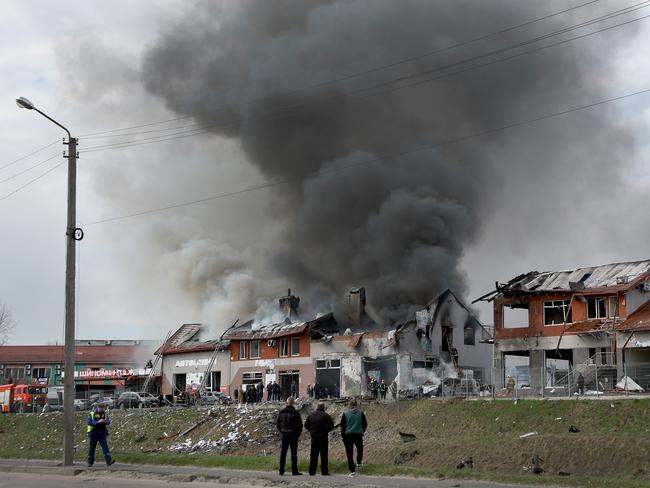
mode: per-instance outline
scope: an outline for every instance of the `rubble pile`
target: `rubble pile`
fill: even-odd
[[[209,410],[206,414],[211,418],[201,426],[200,436],[195,435],[196,431],[188,433],[188,437],[184,439],[178,439],[169,446],[169,450],[184,452],[231,451],[252,446],[263,446],[270,443],[275,444],[277,440],[276,423],[278,407],[268,408],[250,407],[235,408],[219,407]],[[191,425],[189,430],[194,430]]]

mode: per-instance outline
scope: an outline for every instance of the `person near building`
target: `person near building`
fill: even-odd
[[[381,400],[385,400],[386,398],[386,393],[388,388],[386,384],[384,379],[382,379],[380,384],[379,385],[379,391]]]
[[[99,403],[90,410],[87,419],[87,434],[89,443],[87,463],[89,468],[93,466],[95,459],[95,454],[97,443],[101,446],[105,462],[109,466],[114,463],[110,451],[107,440],[108,432],[107,426],[111,424],[103,403]]]
[[[584,393],[585,379],[581,372],[579,374],[576,381],[577,385],[577,390],[579,395],[583,395]]]
[[[313,399],[313,388],[311,384],[310,383],[307,387],[307,392],[308,398]]]
[[[273,382],[273,386],[274,400],[276,401],[280,401],[280,387],[276,380]]]
[[[233,394],[234,402],[237,403],[238,403],[239,393],[239,389],[237,388],[235,388]]]
[[[298,388],[297,383],[296,381],[292,381],[290,387],[290,392],[292,397],[297,398]]]
[[[397,383],[396,379],[394,379],[390,386],[390,387],[392,398],[395,402],[397,399]]]
[[[515,385],[515,381],[513,377],[510,375],[508,375],[506,381],[506,389],[508,396],[514,396]]]
[[[367,429],[367,420],[365,415],[358,407],[356,399],[353,398],[348,401],[348,408],[343,414],[341,418],[340,425],[342,438],[345,448],[349,471],[351,477],[356,475],[356,467],[360,467],[364,466],[363,461],[363,438],[364,434]],[[357,451],[356,465],[354,461],[354,450],[355,446]]]
[[[272,401],[273,399],[273,382],[271,381],[269,381],[266,387],[267,395],[267,401]]]
[[[277,425],[281,438],[281,446],[279,472],[280,475],[284,475],[285,471],[287,450],[290,450],[291,458],[291,469],[293,475],[301,475],[298,469],[297,453],[299,440],[303,427],[302,420],[300,414],[294,407],[295,402],[293,397],[289,397],[286,402],[286,406],[278,413]]]
[[[378,388],[378,384],[375,378],[371,378],[371,379],[369,387],[370,393],[373,399],[377,400],[378,398],[379,389]]]
[[[325,403],[319,402],[316,410],[307,417],[304,427],[311,434],[311,443],[309,469],[309,474],[312,476],[316,474],[319,455],[321,460],[321,475],[329,475],[328,458],[328,435],[334,428],[334,423],[332,418],[325,410]]]

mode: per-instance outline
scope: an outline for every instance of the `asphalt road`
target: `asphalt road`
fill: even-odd
[[[146,488],[156,486],[187,486],[188,482],[193,482],[193,486],[203,488],[222,487],[227,485],[231,488],[267,487],[298,488],[394,488],[502,488],[513,485],[478,481],[459,480],[365,476],[361,474],[351,479],[345,475],[319,476],[280,476],[276,473],[192,467],[116,464],[109,468],[97,466],[89,470],[82,465],[64,468],[52,462],[31,460],[9,460],[1,459],[0,464],[0,487],[51,488],[82,486],[86,488],[116,487],[121,488]],[[532,488],[518,484],[516,488]]]

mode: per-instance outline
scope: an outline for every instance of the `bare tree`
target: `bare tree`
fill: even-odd
[[[0,303],[0,346],[6,343],[13,330],[14,324],[12,314],[10,309],[4,304]]]

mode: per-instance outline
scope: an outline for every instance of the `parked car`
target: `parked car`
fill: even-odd
[[[83,399],[74,399],[74,409],[77,410],[86,410],[87,408],[88,404],[87,400]]]
[[[232,399],[230,397],[219,391],[206,391],[201,395],[200,402],[201,405],[228,405],[232,403]]]
[[[137,408],[153,407],[158,406],[158,398],[149,393],[143,392],[124,392],[119,397],[117,401],[117,406],[121,409],[139,407]]]
[[[115,404],[115,400],[111,397],[97,397],[90,401],[90,408],[92,408],[96,406],[96,405],[103,404],[105,408],[114,408]]]

